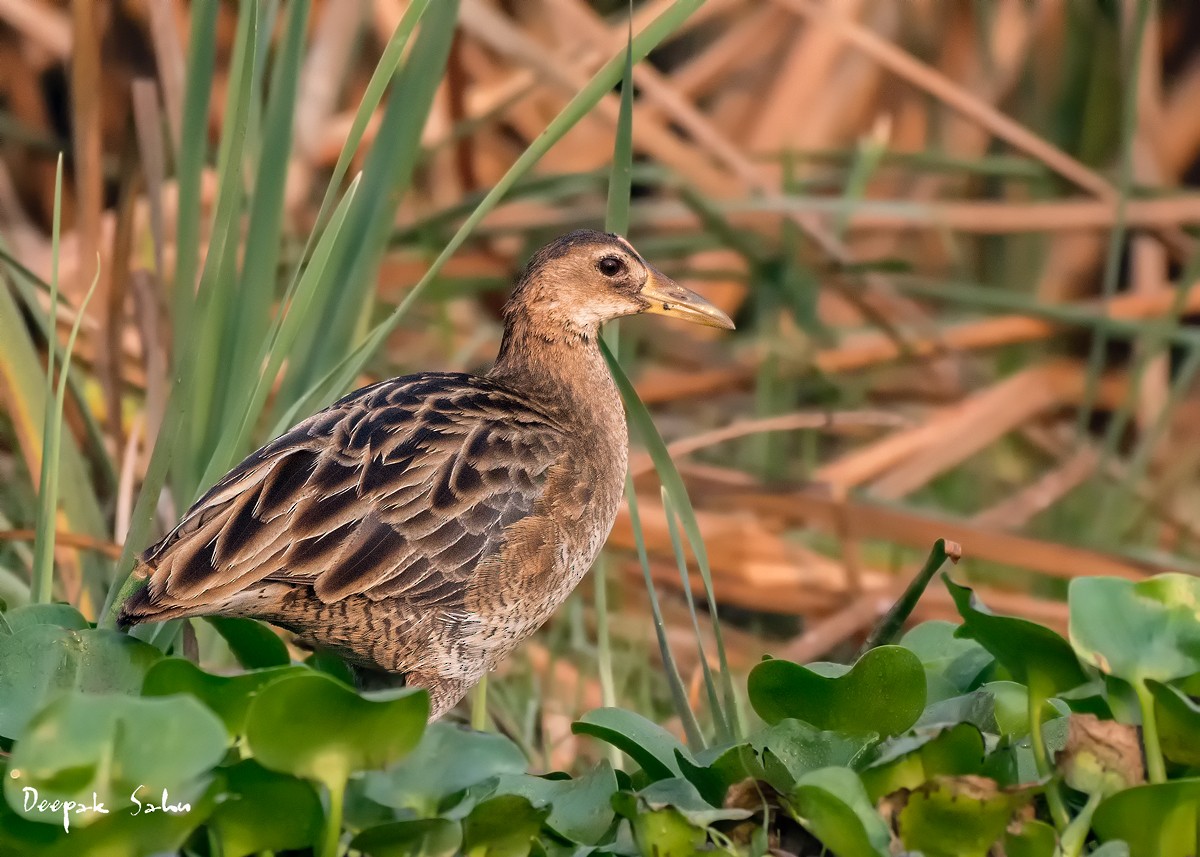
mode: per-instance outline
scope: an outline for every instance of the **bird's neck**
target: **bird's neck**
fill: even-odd
[[[535,326],[520,318],[514,318],[506,327],[497,360],[488,376],[520,392],[556,416],[595,425],[619,421],[622,434],[624,430],[624,413],[619,394],[599,347],[597,330]]]

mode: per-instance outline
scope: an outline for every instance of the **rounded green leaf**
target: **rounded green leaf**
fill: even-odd
[[[407,820],[380,825],[368,829],[357,835],[351,842],[351,849],[375,857],[453,857],[458,854],[462,841],[462,832],[458,822],[441,818]]]
[[[1183,692],[1169,685],[1150,680],[1146,683],[1153,695],[1160,745],[1165,756],[1176,763],[1200,767],[1200,706]]]
[[[1103,800],[1093,814],[1092,827],[1101,842],[1122,841],[1128,844],[1130,857],[1192,857],[1200,852],[1200,777],[1158,784],[1144,785],[1119,792]]]
[[[157,649],[115,631],[91,629],[73,630],[50,624],[32,624],[11,635],[0,635],[0,735],[19,740],[31,717],[50,700],[66,690],[93,694],[112,693],[136,694],[140,690],[146,672],[161,655]]]
[[[1015,680],[1027,686],[1041,698],[1084,684],[1087,677],[1068,642],[1050,629],[1027,620],[994,614],[978,601],[971,589],[943,577],[963,621],[959,634],[976,640],[993,655]]]
[[[257,620],[239,617],[206,617],[206,619],[224,640],[240,664],[247,669],[260,669],[279,666],[287,666],[290,662],[290,657],[283,641],[269,626]]]
[[[381,769],[403,758],[416,746],[425,728],[429,709],[428,696],[424,691],[398,690],[367,699],[325,674],[310,672],[280,679],[262,688],[252,701],[246,719],[246,739],[252,755],[268,768],[321,782],[331,788],[340,788],[352,772]]]
[[[813,834],[827,849],[840,857],[885,857],[889,854],[890,832],[876,811],[857,775],[844,768],[830,767],[811,772],[802,777],[788,799],[788,805],[796,820]]]
[[[766,777],[777,790],[785,793],[791,790],[800,777],[811,771],[827,767],[854,767],[878,740],[874,733],[844,733],[818,730],[807,723],[793,719],[785,719],[762,731],[752,738],[753,745],[760,750],[766,770]],[[743,773],[739,779],[744,779],[748,774]]]
[[[926,701],[926,684],[924,668],[915,654],[901,646],[882,646],[866,652],[848,672],[836,677],[827,677],[808,667],[781,660],[767,660],[755,666],[749,675],[748,690],[751,703],[757,713],[770,724],[787,718],[801,720],[819,729],[843,732],[873,732],[883,735],[895,735],[911,727],[920,716]]]
[[[935,676],[949,684],[960,695],[976,688],[981,677],[996,659],[978,641],[956,635],[960,626],[947,621],[937,620],[924,622],[911,629],[900,641],[900,645],[914,652],[925,667],[931,678]]]
[[[15,745],[3,791],[11,807],[29,820],[62,823],[62,815],[39,807],[41,801],[72,801],[77,807],[69,811],[70,827],[83,827],[105,816],[95,805],[101,802],[111,814],[126,813],[155,814],[146,805],[170,804],[195,801],[203,792],[208,772],[218,764],[226,751],[227,737],[221,722],[195,699],[185,696],[148,699],[115,695],[69,693],[56,699],[32,720],[23,738]]]
[[[904,791],[890,799],[895,805],[895,825],[900,839],[906,847],[930,857],[987,857],[993,845],[1001,838],[1017,810],[1029,803],[1033,796],[1031,789],[1002,790],[990,779],[973,776],[958,777],[938,777],[911,791]]]
[[[1008,857],[1053,857],[1058,844],[1057,833],[1051,825],[1037,820],[1025,819],[1015,829],[1011,828],[1006,832],[1004,840],[1004,854]]]
[[[268,770],[253,760],[245,760],[223,770],[225,794],[211,816],[209,823],[220,843],[222,857],[241,857],[263,851],[277,851],[303,848],[318,843],[324,814],[319,797],[311,784],[291,776]]]
[[[1200,672],[1200,578],[1173,572],[1136,582],[1120,578],[1096,577],[1074,579],[1069,587],[1071,641],[1080,658],[1107,674],[1135,683],[1150,679],[1166,682]]]
[[[908,734],[894,738],[879,746],[877,756],[860,774],[870,796],[877,800],[900,789],[914,789],[936,776],[958,776],[981,773],[985,754],[985,740],[979,729],[972,724],[964,722],[950,726],[921,727]]]
[[[13,634],[34,625],[53,625],[71,630],[81,630],[88,629],[90,625],[85,617],[73,606],[63,603],[35,603],[16,608],[6,613],[4,619]]]
[[[694,763],[690,753],[676,737],[659,725],[634,712],[613,708],[600,708],[587,713],[578,721],[572,724],[572,733],[593,736],[620,749],[632,758],[651,779],[664,779],[682,775],[675,757],[676,751]]]
[[[638,796],[642,804],[651,811],[655,811],[670,807],[676,810],[694,826],[705,828],[719,821],[740,820],[748,817],[753,813],[744,809],[716,807],[705,801],[695,786],[685,779],[681,777],[654,782],[639,792]]]
[[[186,693],[198,699],[221,718],[231,736],[240,735],[244,730],[246,715],[251,701],[260,688],[285,676],[303,673],[303,667],[279,667],[230,676],[221,676],[208,673],[184,658],[169,657],[158,660],[147,673],[141,690],[144,697],[155,697]]]
[[[549,811],[549,809],[535,809],[526,798],[515,795],[498,795],[477,805],[462,823],[462,852],[473,857],[527,857]]]
[[[364,778],[366,796],[383,806],[412,809],[425,814],[435,814],[438,805],[444,798],[504,774],[520,774],[526,770],[527,761],[521,749],[509,739],[499,734],[478,732],[462,728],[450,723],[439,722],[430,725],[416,748],[404,759],[386,770],[369,772]]]
[[[548,828],[568,840],[581,845],[595,845],[606,835],[615,817],[610,800],[618,788],[615,773],[607,761],[603,761],[584,776],[577,778],[552,779],[522,774],[501,776],[497,789],[500,793],[520,795],[528,799],[535,808],[549,806],[551,811],[545,823]]]

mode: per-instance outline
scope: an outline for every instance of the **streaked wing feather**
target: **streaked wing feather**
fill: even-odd
[[[163,607],[208,605],[266,579],[309,585],[324,602],[359,594],[375,599],[403,596],[421,603],[442,603],[461,590],[481,560],[501,549],[505,528],[531,513],[541,491],[546,472],[562,451],[562,435],[554,421],[496,383],[475,376],[431,373],[392,380],[359,390],[255,452],[215,486],[191,509],[176,529],[142,556],[152,570],[151,589]]]

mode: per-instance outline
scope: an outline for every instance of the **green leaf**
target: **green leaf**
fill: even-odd
[[[222,770],[226,794],[214,811],[209,822],[221,844],[222,857],[242,857],[262,851],[278,851],[303,848],[318,842],[323,814],[320,799],[311,784],[296,778],[270,771],[249,758]]]
[[[1033,795],[1030,789],[1000,790],[994,781],[981,777],[965,776],[961,777],[939,777],[911,791],[905,791],[889,799],[900,804],[895,817],[895,824],[900,839],[906,847],[930,857],[987,857],[993,844],[1003,836],[1015,812],[1029,803]]]
[[[420,743],[411,754],[387,770],[367,773],[364,778],[367,797],[387,807],[412,809],[425,814],[436,814],[439,802],[452,795],[501,775],[523,773],[528,765],[525,755],[516,744],[502,735],[468,730],[449,723],[439,722],[430,725]]]
[[[251,701],[262,687],[282,677],[305,673],[302,667],[285,667],[268,669],[232,676],[221,676],[208,673],[184,658],[171,657],[160,660],[148,670],[142,688],[142,695],[148,697],[170,696],[176,694],[189,694],[204,704],[221,719],[231,737],[241,735],[245,730],[246,717]]]
[[[93,629],[71,630],[52,625],[31,625],[11,635],[0,635],[0,735],[19,740],[33,715],[49,701],[64,691],[77,691],[89,694],[123,693],[136,694],[140,690],[146,672],[161,655],[156,649],[119,632]]]
[[[650,810],[655,811],[670,807],[676,810],[691,824],[697,827],[706,828],[719,821],[742,820],[753,815],[749,810],[733,808],[728,809],[715,807],[707,802],[692,783],[681,777],[654,782],[638,793],[639,798]]]
[[[985,740],[978,728],[969,723],[961,723],[950,726],[920,727],[909,734],[892,739],[879,747],[877,756],[860,774],[869,794],[877,800],[900,789],[914,789],[936,776],[959,776],[981,773],[985,754]]]
[[[395,822],[376,826],[359,833],[350,843],[351,849],[375,857],[452,857],[458,854],[462,843],[462,832],[458,822],[441,818],[433,818]]]
[[[964,623],[959,634],[976,640],[986,648],[1017,681],[1028,686],[1035,693],[1044,698],[1087,682],[1087,676],[1067,641],[1050,629],[1027,620],[994,614],[978,601],[971,589],[943,577]]]
[[[914,724],[924,708],[926,699],[925,673],[922,664],[912,652],[899,646],[883,646],[868,651],[843,676],[827,677],[808,667],[781,660],[767,660],[755,666],[748,679],[748,693],[754,710],[770,724],[787,718],[802,720],[820,729],[834,729],[845,732],[875,732],[885,736],[899,734]]]
[[[1008,857],[1053,857],[1059,840],[1054,828],[1047,823],[1031,819],[1027,819],[1020,822],[1019,826],[1015,831],[1011,829],[1005,834],[1003,853]]]
[[[875,733],[847,734],[835,731],[820,731],[807,723],[794,719],[785,719],[758,733],[752,740],[755,747],[761,750],[769,773],[773,773],[772,759],[786,771],[786,780],[775,776],[769,777],[770,783],[781,792],[787,793],[801,777],[814,770],[829,767],[853,767],[877,741]]]
[[[634,712],[613,708],[601,708],[587,713],[578,721],[572,724],[572,733],[590,735],[616,747],[631,757],[651,779],[665,779],[682,775],[675,758],[676,751],[691,761],[695,762],[684,746],[667,730]]]
[[[869,635],[863,647],[863,651],[892,642],[903,627],[933,578],[948,559],[956,562],[961,553],[961,549],[952,543],[952,552],[947,550],[947,542],[943,539],[937,539],[922,567],[908,584],[901,596],[880,619]]]
[[[1200,779],[1193,778],[1158,784],[1145,785],[1119,792],[1103,800],[1093,816],[1093,830],[1102,843],[1120,839],[1128,844],[1130,857],[1194,857],[1200,850]]]
[[[632,832],[640,853],[645,857],[693,857],[708,839],[705,832],[689,823],[676,809],[668,808],[650,812],[641,807],[637,796],[626,793],[619,793],[613,797],[614,809],[629,821]]]
[[[1146,683],[1153,695],[1160,742],[1164,755],[1176,763],[1193,766],[1200,766],[1200,706],[1186,694],[1174,687],[1149,679]]]
[[[208,772],[222,760],[228,739],[220,721],[196,700],[183,696],[151,700],[117,695],[68,693],[52,702],[32,720],[23,738],[16,743],[3,789],[10,806],[27,819],[61,823],[67,811],[71,826],[83,827],[103,817],[93,804],[93,796],[112,813],[151,812],[146,806],[161,803],[165,789],[170,804],[194,801],[203,794]],[[84,810],[68,809],[55,813],[25,803],[33,789],[39,800],[71,801]]]
[[[1071,641],[1079,657],[1102,672],[1135,684],[1150,679],[1166,682],[1200,672],[1200,579],[1191,575],[1171,573],[1136,582],[1119,578],[1098,577],[1072,579],[1069,590]]]
[[[246,720],[246,740],[252,755],[268,768],[317,781],[338,791],[352,772],[382,769],[404,757],[415,747],[424,730],[429,710],[428,695],[421,691],[401,690],[367,699],[324,674],[313,672],[280,679],[261,689],[251,703]]]
[[[225,641],[234,655],[242,666],[247,669],[259,669],[287,665],[291,662],[286,646],[281,638],[264,623],[249,618],[212,616],[205,618]]]
[[[610,800],[619,787],[612,766],[605,759],[582,777],[575,779],[551,779],[521,774],[502,775],[497,788],[498,793],[514,794],[526,797],[535,808],[550,806],[550,813],[545,822],[546,826],[565,839],[584,845],[597,845],[610,828],[615,817]]]
[[[877,813],[857,775],[845,768],[831,767],[807,773],[788,797],[788,805],[795,819],[808,830],[830,851],[841,857],[886,857],[889,853],[890,834],[886,825]]]
[[[524,857],[529,854],[535,837],[549,813],[549,809],[535,809],[526,798],[515,795],[501,795],[485,801],[476,806],[462,823],[463,837],[462,852],[473,857]]]
[[[914,652],[924,665],[929,678],[935,676],[946,681],[961,694],[975,689],[979,680],[996,659],[978,641],[957,635],[959,625],[946,621],[928,621],[916,626],[903,636],[899,644]]]
[[[68,604],[60,603],[51,603],[47,604],[30,604],[16,608],[3,615],[12,634],[35,625],[52,625],[71,630],[82,630],[90,628],[90,624],[76,608]]]

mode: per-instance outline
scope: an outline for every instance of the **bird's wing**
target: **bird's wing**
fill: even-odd
[[[552,419],[492,381],[468,375],[427,374],[396,379],[359,390],[252,454],[196,503],[174,531],[142,556],[150,574],[149,598],[156,609],[217,607],[224,598],[266,579],[309,585],[327,603],[358,593],[376,599],[402,595],[418,604],[438,604],[458,596],[478,563],[500,549],[507,527],[531,513],[549,469],[561,453],[563,435]]]

